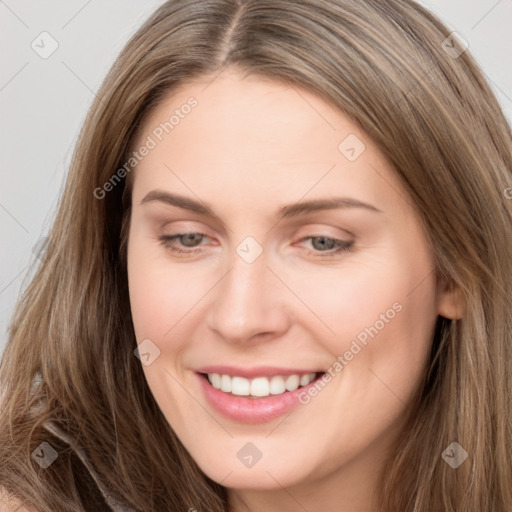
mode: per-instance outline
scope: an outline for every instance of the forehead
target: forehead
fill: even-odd
[[[217,148],[217,158],[224,149],[226,158],[248,157],[248,151],[260,157],[272,158],[272,154],[281,159],[304,161],[303,157],[309,154],[310,158],[328,159],[327,150],[331,155],[337,155],[341,135],[360,130],[339,111],[311,92],[290,85],[251,75],[247,76],[231,71],[216,77],[204,77],[183,84],[171,92],[144,121],[142,135],[152,134],[156,140],[170,146],[179,146],[192,137],[199,144],[204,145],[214,141]]]
[[[135,193],[139,201],[151,188],[178,189],[189,194],[227,197],[249,208],[251,200],[264,197],[269,201],[282,198],[281,203],[296,201],[308,194],[312,198],[317,194],[356,194],[362,201],[379,202],[377,187],[397,190],[400,186],[389,164],[375,145],[353,120],[312,92],[290,85],[253,76],[242,76],[234,72],[227,72],[216,77],[206,77],[185,83],[171,92],[145,120],[137,137],[136,149],[151,141],[152,150],[135,166]]]

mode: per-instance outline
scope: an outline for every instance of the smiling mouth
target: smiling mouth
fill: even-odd
[[[225,393],[232,396],[245,396],[251,398],[261,398],[271,396],[276,396],[299,389],[320,378],[326,372],[312,372],[311,373],[284,375],[275,375],[271,377],[267,377],[263,376],[250,379],[244,377],[215,373],[200,373],[200,375],[208,381],[212,387]]]

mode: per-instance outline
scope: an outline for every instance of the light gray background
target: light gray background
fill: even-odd
[[[55,213],[73,148],[81,125],[94,94],[115,58],[130,36],[163,0],[60,0],[47,1],[35,0],[0,0],[0,46],[1,50],[0,85],[0,153],[2,157],[0,175],[0,354],[6,342],[8,325],[16,300],[29,281],[36,263],[33,250],[48,230]],[[433,0],[420,2],[439,15],[452,30],[458,32],[469,44],[469,49],[478,61],[495,91],[508,118],[512,120],[512,69],[510,55],[512,47],[512,0]],[[46,59],[41,58],[30,46],[44,30],[58,42],[58,49]]]

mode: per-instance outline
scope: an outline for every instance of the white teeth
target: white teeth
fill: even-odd
[[[235,376],[231,378],[231,392],[236,395],[244,396],[248,396],[250,393],[250,382],[248,379],[241,377]]]
[[[215,373],[211,374],[210,375],[210,381],[213,387],[217,389],[220,389],[221,387],[221,377],[219,374]]]
[[[285,385],[286,389],[289,391],[293,391],[295,390],[299,387],[300,377],[299,375],[290,375],[287,379]]]
[[[208,380],[215,389],[219,389],[224,392],[240,396],[265,397],[271,395],[276,395],[281,394],[287,391],[293,391],[302,386],[305,386],[314,380],[316,373],[310,373],[301,375],[297,374],[286,376],[274,376],[270,378],[264,377],[259,377],[252,379],[248,379],[243,377],[214,373],[208,373]]]
[[[300,379],[300,386],[304,386],[310,383],[311,382],[310,375],[311,374],[306,374],[308,375],[302,375]]]
[[[256,396],[261,397],[268,396],[270,391],[270,384],[268,379],[264,377],[256,378],[251,381],[250,386],[250,392],[251,396]]]
[[[220,389],[225,392],[231,392],[232,386],[231,382],[231,378],[227,375],[222,375],[221,378],[221,384]]]
[[[271,378],[270,383],[270,394],[275,395],[284,393],[286,391],[284,378],[280,376],[275,376]]]

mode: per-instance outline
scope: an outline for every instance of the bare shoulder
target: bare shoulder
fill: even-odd
[[[37,512],[32,509],[30,510],[21,505],[19,501],[7,493],[4,489],[0,488],[0,512]]]

